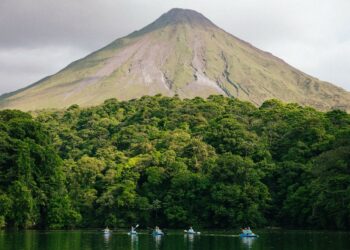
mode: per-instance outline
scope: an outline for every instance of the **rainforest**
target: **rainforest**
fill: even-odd
[[[98,106],[82,108],[75,104],[64,110],[45,110],[27,113],[16,110],[0,110],[0,227],[15,228],[59,229],[63,228],[124,227],[138,223],[145,227],[159,225],[163,227],[182,228],[189,225],[205,228],[239,228],[247,225],[257,227],[271,226],[287,228],[350,229],[350,115],[340,110],[322,112],[295,104],[286,104],[276,100],[265,101],[260,107],[236,99],[213,95],[207,98],[181,99],[177,96],[167,97],[156,95],[125,101],[110,99]]]

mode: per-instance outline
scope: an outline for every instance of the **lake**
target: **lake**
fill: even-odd
[[[229,233],[202,232],[201,236],[185,236],[179,231],[170,231],[165,236],[159,237],[154,237],[145,232],[133,237],[121,232],[114,232],[108,236],[99,231],[0,231],[0,250],[100,250],[98,249],[134,250],[138,249],[143,250],[153,249],[172,250],[188,249],[193,250],[205,250],[254,249],[303,250],[341,250],[350,249],[350,232],[344,232],[304,231],[292,231],[272,230],[270,231],[256,231],[261,236],[256,239],[242,239],[233,235],[233,232]]]

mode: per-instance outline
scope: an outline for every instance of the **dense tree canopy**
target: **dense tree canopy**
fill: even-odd
[[[259,109],[246,102],[220,96],[212,96],[207,99],[198,98],[181,100],[177,97],[147,96],[140,99],[127,101],[107,100],[103,105],[87,108],[74,105],[65,110],[53,111],[41,111],[31,114],[13,110],[0,111],[0,227],[43,228],[96,227],[105,225],[123,227],[135,223],[151,226],[183,227],[189,225],[218,228],[272,225],[276,226],[350,229],[350,115],[338,110],[322,113],[308,107],[302,107],[296,104],[284,104],[276,100],[266,101]]]

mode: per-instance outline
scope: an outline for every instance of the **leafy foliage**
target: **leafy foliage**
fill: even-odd
[[[157,225],[181,227],[187,224],[217,228],[238,227],[248,225],[261,226],[266,225],[350,229],[350,116],[342,111],[321,112],[294,104],[284,104],[276,100],[267,101],[259,108],[238,100],[219,96],[211,96],[207,99],[198,98],[181,100],[176,96],[172,98],[158,95],[124,102],[111,99],[99,106],[84,109],[74,105],[63,111],[39,111],[34,118],[29,114],[14,110],[0,110],[0,226],[17,227],[95,227],[107,225],[121,227],[136,223],[152,226]]]

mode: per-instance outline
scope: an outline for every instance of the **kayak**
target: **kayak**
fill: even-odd
[[[105,230],[107,229],[103,230],[103,233],[106,234],[110,234],[111,232],[111,230]]]
[[[163,232],[159,232],[153,231],[152,234],[154,236],[161,236],[165,234]]]
[[[128,235],[137,235],[137,232],[135,231],[132,231],[128,232]]]
[[[259,236],[253,233],[241,233],[239,236],[242,238],[246,238],[246,237],[250,238],[254,238],[259,237]]]
[[[184,233],[190,235],[199,235],[200,233],[201,232],[190,231],[184,230]]]

